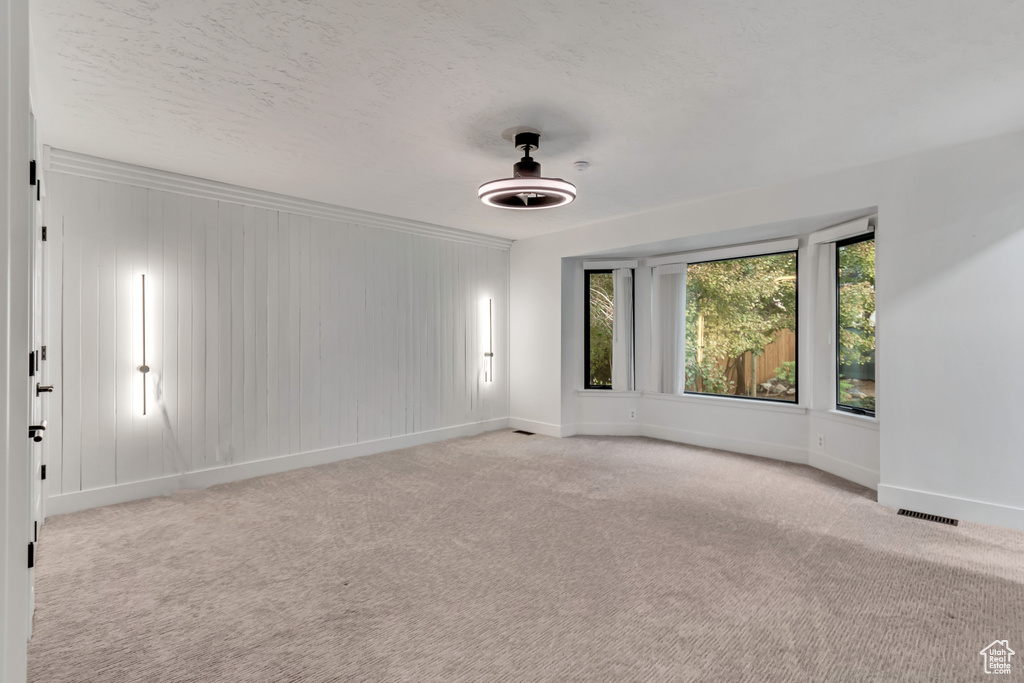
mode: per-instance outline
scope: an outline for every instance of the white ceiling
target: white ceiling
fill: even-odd
[[[1024,128],[1024,2],[1009,0],[704,0],[235,0],[32,0],[36,114],[48,145],[73,151],[354,208],[512,238],[523,238],[703,196],[783,181]],[[475,197],[480,183],[509,175],[518,154],[500,133],[512,126],[534,126],[543,132],[537,158],[546,174],[576,182],[580,197],[569,207],[537,212],[515,212],[483,207]],[[585,173],[572,169],[576,159],[592,163]]]

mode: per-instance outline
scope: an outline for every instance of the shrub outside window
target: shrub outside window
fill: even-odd
[[[722,395],[773,401],[798,402],[797,363],[797,252],[787,252],[688,264],[686,270],[685,393]]]
[[[634,288],[632,267],[617,267],[607,270],[585,270],[586,291],[585,304],[585,386],[589,389],[610,389],[618,391],[632,391],[634,387],[634,319],[633,310]]]
[[[614,282],[612,270],[587,270],[586,274],[586,323],[585,346],[586,368],[586,389],[612,389],[613,330],[614,320]]]
[[[875,248],[873,233],[836,242],[837,342],[837,409],[872,416],[875,412]]]

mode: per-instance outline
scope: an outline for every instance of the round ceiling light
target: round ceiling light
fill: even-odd
[[[515,146],[524,152],[523,158],[514,165],[513,177],[491,181],[479,186],[478,195],[483,204],[499,208],[519,210],[531,210],[552,208],[568,204],[576,198],[576,188],[573,184],[561,179],[541,177],[541,165],[530,157],[530,152],[539,147],[539,132],[521,132],[515,135]]]

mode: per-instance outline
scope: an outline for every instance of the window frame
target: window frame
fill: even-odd
[[[835,353],[833,377],[834,385],[833,397],[834,409],[838,412],[876,419],[876,410],[870,410],[863,408],[841,404],[840,399],[841,347],[840,338],[840,266],[839,251],[840,247],[846,246],[875,239],[875,231],[866,232],[834,241],[833,256],[834,265],[832,282],[834,291],[834,316],[832,330],[835,339],[834,348]]]
[[[612,390],[612,384],[604,385],[594,385],[590,383],[591,374],[590,370],[591,326],[591,284],[590,275],[595,274],[613,274],[613,269],[609,268],[594,269],[584,268],[584,388],[588,390],[597,390],[608,391]]]
[[[685,268],[693,265],[771,256],[786,254],[794,254],[794,274],[796,286],[796,290],[794,299],[796,307],[794,315],[795,356],[795,384],[796,392],[793,396],[793,400],[769,398],[691,391],[684,389],[683,396],[740,399],[750,401],[756,401],[773,405],[794,406],[800,406],[800,398],[801,376],[800,372],[801,356],[800,331],[800,252],[799,243],[791,248],[776,251],[762,252],[738,256],[730,256],[699,260],[685,261]],[[683,315],[685,316],[685,309],[687,302],[683,301]],[[684,340],[683,356],[685,360],[686,353]],[[687,277],[687,294],[689,279]]]

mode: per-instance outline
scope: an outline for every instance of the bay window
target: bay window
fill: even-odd
[[[875,250],[874,234],[870,233],[835,242],[836,281],[836,406],[839,410],[868,415],[875,415]]]
[[[633,339],[634,335],[633,308],[634,287],[633,282],[633,269],[628,267],[604,269],[585,269],[585,337],[584,341],[585,371],[585,388],[590,389],[612,389],[620,391],[632,391],[634,382]]]

